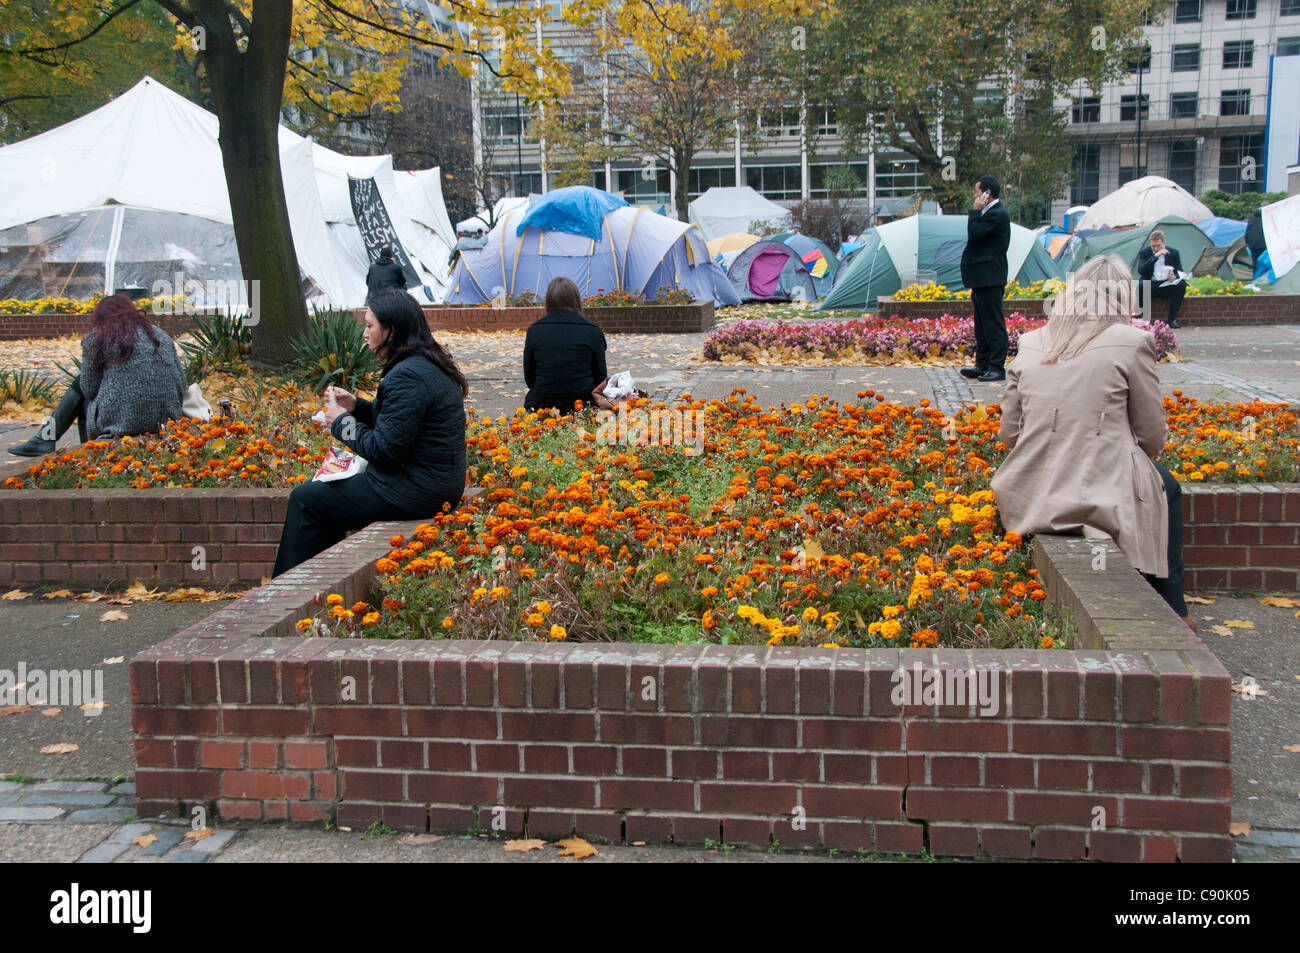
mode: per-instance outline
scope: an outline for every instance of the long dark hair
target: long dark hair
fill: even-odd
[[[154,333],[153,325],[126,294],[116,294],[102,298],[96,305],[93,313],[92,330],[95,334],[91,364],[100,371],[107,366],[115,366],[129,360],[133,354],[138,330],[144,330],[153,342],[157,355],[162,342]]]
[[[463,396],[468,394],[468,382],[447,351],[432,336],[419,303],[407,292],[392,287],[375,292],[368,300],[367,306],[380,326],[388,332],[384,351],[387,356],[383,371],[384,375],[400,361],[412,355],[424,355],[459,386]]]

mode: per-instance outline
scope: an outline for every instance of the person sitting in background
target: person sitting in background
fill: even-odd
[[[401,290],[406,289],[406,281],[403,267],[394,261],[391,247],[386,245],[379,248],[377,260],[369,266],[366,281],[369,296],[380,290],[390,288]]]
[[[327,387],[325,421],[334,437],[368,462],[366,469],[343,480],[303,482],[291,492],[273,575],[277,576],[341,541],[349,530],[359,529],[377,521],[427,518],[458,505],[466,485],[465,400],[469,385],[449,354],[433,339],[419,303],[403,290],[387,289],[374,293],[367,305],[364,336],[368,346],[384,364],[374,402],[361,399],[341,388]]]
[[[576,401],[591,402],[593,389],[607,379],[605,338],[601,329],[584,318],[581,311],[581,294],[575,282],[568,277],[557,277],[550,282],[545,295],[546,314],[530,326],[526,334],[524,353],[524,377],[528,389],[524,407],[530,411],[552,407],[562,413],[573,412]]]
[[[1145,282],[1152,281],[1152,298],[1166,298],[1170,300],[1168,322],[1169,327],[1176,329],[1181,327],[1177,318],[1180,307],[1186,294],[1187,284],[1181,277],[1182,263],[1178,251],[1166,245],[1164,233],[1155,229],[1149,236],[1149,246],[1141,248],[1137,260],[1137,275],[1142,284],[1139,291],[1139,304],[1143,301]],[[1165,281],[1175,282],[1166,286]]]
[[[999,439],[1011,449],[991,481],[1004,527],[1018,533],[1073,533],[1088,529],[1104,532],[1190,628],[1195,629],[1183,596],[1181,486],[1169,471],[1155,461],[1163,448],[1168,430],[1156,373],[1156,350],[1153,335],[1129,325],[1134,279],[1121,259],[1114,255],[1087,261],[1052,303],[1048,325],[1021,336],[1003,397]]]
[[[150,322],[126,294],[116,294],[101,299],[94,308],[91,328],[83,338],[81,371],[36,436],[9,449],[9,453],[21,456],[41,456],[54,452],[59,438],[76,422],[80,440],[136,435],[158,431],[167,421],[180,418],[186,389],[185,373],[171,337]]]

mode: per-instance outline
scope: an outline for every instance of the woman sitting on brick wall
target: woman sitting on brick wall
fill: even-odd
[[[1175,477],[1154,460],[1164,448],[1167,426],[1157,379],[1154,336],[1129,324],[1130,310],[1136,299],[1132,275],[1119,257],[1107,256],[1085,263],[1053,302],[1048,325],[1021,336],[1017,357],[1009,367],[998,438],[1011,449],[991,481],[1003,525],[1016,533],[1066,533],[1096,531],[1104,532],[1192,630],[1196,630],[1183,597],[1181,489]]]
[[[159,430],[167,421],[180,418],[186,389],[185,374],[172,339],[162,330],[152,324],[127,295],[117,294],[100,299],[94,310],[91,328],[83,338],[81,372],[36,436],[9,449],[10,453],[22,456],[41,456],[54,452],[58,440],[76,421],[80,440],[143,434]]]
[[[341,541],[348,532],[377,521],[427,518],[458,505],[465,487],[466,461],[464,397],[469,385],[449,354],[433,339],[418,301],[399,289],[381,289],[369,299],[365,319],[365,342],[385,364],[374,401],[367,401],[335,386],[326,389],[326,422],[335,438],[367,461],[367,469],[344,480],[302,483],[292,491],[273,574],[277,576]]]

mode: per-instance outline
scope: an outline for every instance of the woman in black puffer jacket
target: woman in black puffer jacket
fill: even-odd
[[[335,438],[369,462],[366,471],[340,481],[303,483],[292,491],[273,575],[277,576],[316,555],[343,539],[347,532],[379,521],[427,518],[458,505],[465,487],[466,462],[464,397],[469,385],[447,352],[432,337],[418,302],[403,290],[387,289],[374,293],[367,305],[365,337],[367,344],[384,363],[381,381],[373,403],[334,386],[326,389],[326,422]]]

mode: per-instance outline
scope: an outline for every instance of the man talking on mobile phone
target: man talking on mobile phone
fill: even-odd
[[[977,180],[974,190],[974,204],[967,223],[967,243],[961,258],[961,276],[963,284],[971,290],[975,322],[976,366],[960,368],[961,375],[986,383],[1004,381],[1008,339],[1003,309],[1003,296],[1008,275],[1007,253],[1011,234],[1009,215],[999,201],[1000,185],[992,176],[984,175]]]

